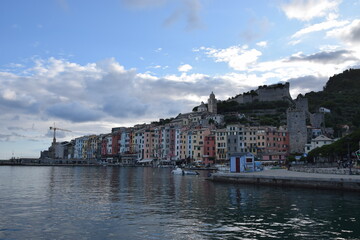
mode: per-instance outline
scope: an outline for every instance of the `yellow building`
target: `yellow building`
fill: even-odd
[[[249,152],[255,155],[257,154],[257,134],[259,127],[249,126],[244,128],[245,129],[244,134],[244,142],[247,152]]]
[[[188,156],[187,152],[188,152],[187,146],[187,142],[188,134],[187,130],[183,130],[183,132],[182,130],[179,136],[180,140],[179,146],[180,150],[180,159],[186,159]]]
[[[256,155],[258,156],[262,156],[262,153],[264,153],[266,148],[266,133],[265,128],[259,128],[257,132],[257,138],[256,142],[257,146],[257,151]]]
[[[194,151],[193,156],[194,160],[199,162],[203,162],[204,158],[204,144],[205,136],[208,136],[210,133],[210,129],[206,128],[202,128],[204,129],[197,129],[192,131],[193,151]]]

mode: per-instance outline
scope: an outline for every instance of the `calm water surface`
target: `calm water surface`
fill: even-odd
[[[201,172],[201,176],[172,176],[169,169],[98,167],[15,167],[1,166],[0,171],[0,239],[198,239],[360,239],[360,197],[359,193],[243,185],[223,184],[210,182],[204,179],[208,172]]]

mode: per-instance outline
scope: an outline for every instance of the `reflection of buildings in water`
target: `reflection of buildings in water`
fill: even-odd
[[[242,197],[244,197],[243,201],[245,201],[247,196],[243,193],[242,195],[241,190],[241,189],[237,187],[234,187],[229,189],[229,194],[228,194],[231,205],[235,206],[240,207],[242,199]]]
[[[113,167],[111,168],[110,183],[110,201],[112,202],[116,202],[120,201],[120,195],[119,197],[120,190],[119,177],[119,173],[120,171],[118,167]]]
[[[204,176],[207,176],[207,172],[201,172],[199,176],[189,176],[175,175],[171,175],[171,179],[173,188],[172,191],[172,197],[179,207],[184,209],[191,208],[196,208],[200,210],[205,206],[213,205],[216,204],[217,198],[216,192],[216,188],[213,182],[207,181],[204,178]],[[191,205],[188,204],[191,202]]]

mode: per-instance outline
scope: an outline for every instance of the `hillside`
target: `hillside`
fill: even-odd
[[[231,117],[226,117],[225,119],[226,123],[232,123],[236,122],[245,123],[249,123],[253,125],[266,125],[279,126],[286,123],[286,111],[289,106],[289,102],[285,101],[276,101],[268,102],[270,101],[263,102],[255,101],[257,102],[240,104],[234,101],[222,101],[217,104],[218,109],[218,113],[226,115],[226,113],[237,112],[244,114],[248,117],[247,121],[242,120]]]
[[[343,138],[331,144],[320,147],[313,150],[309,153],[307,158],[309,162],[313,162],[315,157],[316,158],[320,156],[323,157],[328,158],[329,161],[332,162],[337,158],[342,160],[347,158],[348,153],[354,153],[359,149],[359,145],[358,144],[360,141],[360,129],[357,129],[357,130]]]
[[[318,111],[321,106],[331,110],[331,114],[326,114],[325,123],[326,127],[330,127],[334,128],[336,137],[341,125],[349,125],[351,129],[356,129],[360,127],[360,69],[350,69],[345,71],[330,78],[322,90],[324,91],[306,93],[305,96],[308,100],[309,104],[309,111],[313,113]],[[218,102],[218,113],[226,115],[226,113],[235,112],[242,113],[249,117],[247,122],[251,124],[270,125],[278,126],[286,123],[286,110],[289,106],[288,101],[282,101],[262,102],[256,101],[252,103],[245,103],[241,104],[231,100]],[[232,122],[241,121],[232,117],[231,117],[227,123]]]
[[[322,106],[331,110],[331,114],[326,114],[326,126],[335,128],[335,133],[340,125],[348,125],[352,128],[360,128],[360,69],[350,69],[343,71],[345,72],[330,77],[323,90],[318,92],[311,92],[304,95],[308,99],[310,112],[315,112]]]

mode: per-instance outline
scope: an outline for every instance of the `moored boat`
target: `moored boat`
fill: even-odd
[[[200,174],[196,171],[194,171],[184,170],[178,167],[175,168],[177,169],[172,170],[171,173],[175,175],[198,175]]]

